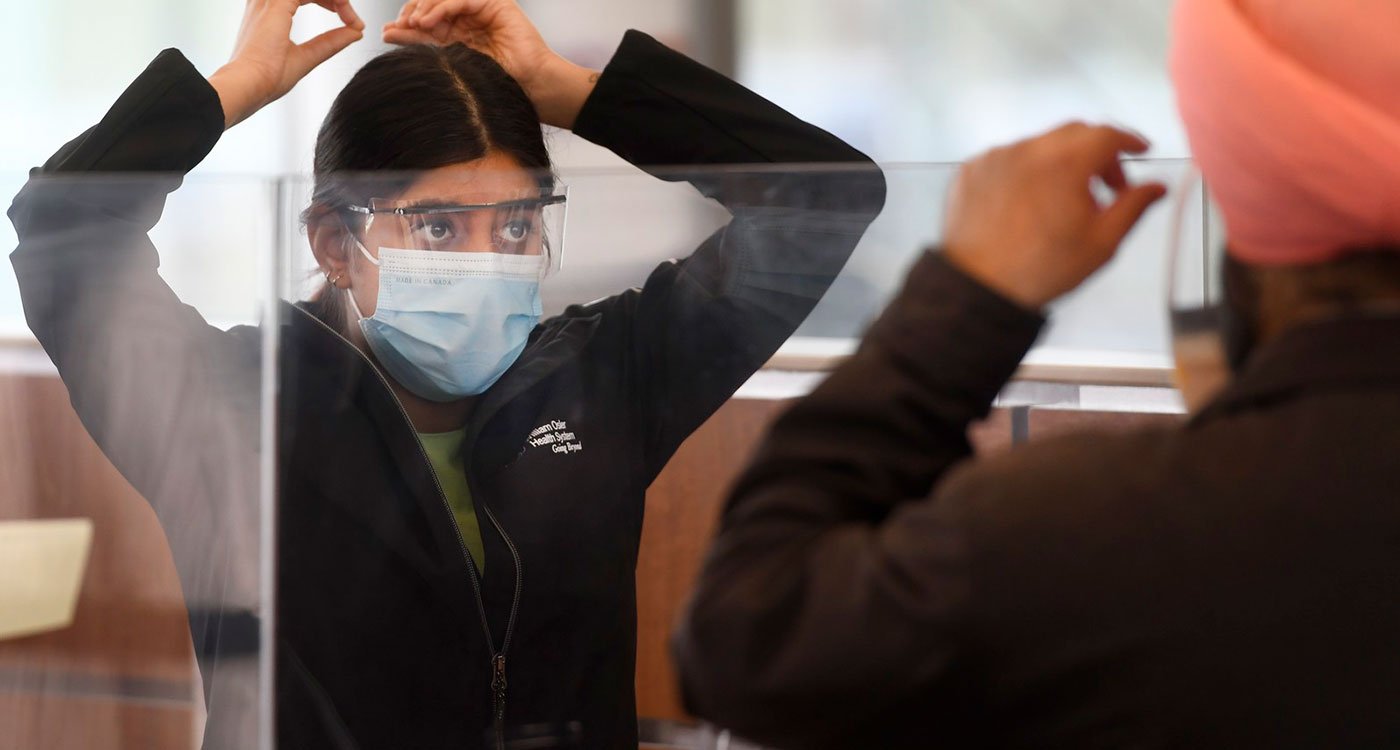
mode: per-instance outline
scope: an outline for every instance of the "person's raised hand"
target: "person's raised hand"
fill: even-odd
[[[993,150],[963,165],[952,189],[943,244],[946,258],[978,281],[1027,309],[1037,310],[1076,287],[1113,257],[1118,246],[1148,208],[1167,193],[1160,183],[1129,184],[1120,163],[1120,155],[1144,153],[1150,145],[1138,135],[1112,127],[1072,123],[1035,138]],[[1103,206],[1094,196],[1093,185],[1098,180],[1115,194],[1112,201]]]
[[[287,93],[312,70],[362,37],[364,24],[351,6],[350,0],[248,0],[231,60],[208,78],[218,94],[225,112],[225,126],[231,127]],[[338,14],[342,25],[299,44],[291,40],[292,21],[297,11],[306,4],[314,4]]]
[[[556,54],[514,0],[408,0],[397,18],[383,27],[383,38],[386,43],[447,45],[460,43],[492,57],[520,84],[535,105],[542,122],[564,128],[571,127],[597,76],[594,72],[573,64]]]
[[[462,43],[492,57],[513,77],[524,85],[538,74],[554,54],[533,24],[514,1],[508,0],[410,0],[402,7],[399,17],[383,27],[384,42],[399,44],[421,43],[442,45]]]

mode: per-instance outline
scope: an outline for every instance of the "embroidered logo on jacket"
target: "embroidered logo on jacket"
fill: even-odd
[[[581,442],[576,436],[574,432],[570,431],[566,422],[559,420],[553,420],[536,428],[530,432],[527,443],[532,448],[547,448],[552,452],[558,454],[569,454],[581,452],[583,448]]]

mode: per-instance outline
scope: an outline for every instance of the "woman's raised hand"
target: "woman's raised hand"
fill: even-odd
[[[554,54],[532,23],[515,2],[508,0],[410,0],[402,8],[398,18],[384,26],[383,37],[387,43],[406,44],[419,43],[445,45],[459,42],[491,56],[513,77],[523,85],[536,76]]]
[[[364,24],[347,0],[248,0],[232,58],[228,63],[210,76],[209,81],[219,95],[225,114],[225,126],[231,127],[287,93],[312,70],[362,37]],[[313,3],[338,14],[343,25],[299,44],[291,40],[292,20],[299,7]]]
[[[570,129],[597,76],[595,72],[570,63],[551,50],[533,24],[513,0],[410,0],[402,7],[399,17],[383,27],[383,40],[388,43],[447,45],[461,43],[492,57],[520,84],[535,105],[543,123]]]

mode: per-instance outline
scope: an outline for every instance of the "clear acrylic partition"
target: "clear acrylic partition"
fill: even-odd
[[[1169,199],[1154,207],[1126,240],[1114,260],[1079,289],[1054,304],[1046,330],[999,401],[999,405],[1155,413],[1181,411],[1180,401],[1173,389],[1165,279],[1166,253],[1176,220]],[[774,371],[824,371],[855,348],[861,331],[898,289],[905,270],[923,248],[936,246],[941,233],[944,196],[959,166],[912,164],[885,167],[889,191],[885,210],[869,230],[844,272],[806,323],[772,363]],[[1188,159],[1130,160],[1125,167],[1130,179],[1162,181],[1171,189],[1173,198],[1191,170]],[[806,392],[821,376],[769,373],[749,384],[752,393]],[[1209,244],[1203,234],[1185,233],[1202,257]],[[1188,210],[1187,219],[1199,218]]]
[[[10,222],[0,223],[0,246],[14,252],[0,277],[0,720],[0,748],[266,748],[271,729],[271,564],[273,481],[271,445],[276,326],[258,326],[276,315],[279,183],[257,178],[192,178],[158,175],[43,177],[12,175],[0,180],[0,193],[16,197]]]
[[[945,197],[957,164],[902,164],[883,167],[883,191],[870,170],[818,166],[563,170],[556,181],[568,191],[566,225],[551,231],[562,261],[540,283],[542,331],[465,418],[470,469],[435,466],[435,473],[466,471],[476,512],[464,522],[490,537],[499,529],[514,542],[508,550],[476,549],[444,485],[401,497],[441,564],[457,570],[453,598],[471,610],[480,585],[495,645],[486,648],[477,622],[450,620],[456,644],[475,654],[452,655],[432,630],[412,631],[444,664],[461,657],[463,674],[490,661],[516,611],[507,661],[504,735],[478,724],[461,741],[500,736],[505,747],[589,747],[590,717],[534,708],[549,680],[606,691],[586,673],[568,673],[570,637],[587,640],[585,661],[605,649],[606,636],[637,623],[637,698],[643,737],[659,747],[742,747],[737,738],[683,721],[667,656],[666,635],[696,566],[726,485],[741,465],[772,404],[806,393],[858,344],[859,337],[897,291],[911,262],[940,239]],[[1053,309],[1049,328],[1001,399],[1002,405],[1158,412],[1180,409],[1171,385],[1164,273],[1173,212],[1165,204],[1151,211],[1110,266]],[[334,254],[344,247],[351,266],[350,294],[368,279],[364,254],[386,260],[387,246],[369,235],[395,219],[380,211],[362,232],[363,211],[329,215],[332,229],[342,222],[356,241],[330,240],[302,225],[315,190],[310,177],[283,182],[281,292],[343,337],[346,352],[363,340],[364,330],[344,301],[346,280],[327,292],[326,265],[309,251],[314,234]],[[337,674],[324,653],[306,663],[352,733],[374,730],[355,706],[356,678]],[[379,600],[371,585],[381,571],[357,568],[356,622],[383,610],[406,622],[390,583]],[[1129,178],[1179,184],[1189,168],[1187,161],[1148,161],[1128,163]],[[379,418],[407,444],[399,466],[425,473],[433,458],[414,447],[403,415],[390,408]],[[469,715],[485,709],[488,675],[464,678],[459,707]],[[398,668],[370,645],[347,657],[378,679]],[[405,733],[432,722],[427,693],[405,707]],[[379,266],[380,292],[355,297],[362,316],[386,302],[382,279],[401,273]],[[359,381],[366,395],[346,398],[394,402],[374,376]],[[350,203],[392,206],[399,197],[361,190]],[[289,600],[279,614],[287,627],[315,607]],[[522,562],[521,603],[513,605],[512,554]],[[381,529],[381,538],[346,537],[367,549],[407,530]],[[617,543],[617,554],[601,567],[587,556]],[[374,523],[377,498],[368,493],[357,512]],[[380,459],[343,451],[343,460],[367,467]],[[479,553],[489,562],[481,579],[468,571]],[[299,413],[294,394],[283,394],[283,415]],[[434,684],[426,674],[394,699]],[[463,533],[429,540],[455,520]],[[392,388],[398,401],[412,405],[411,388]],[[392,309],[411,307],[410,298],[394,291]],[[648,482],[645,523],[641,523],[641,490]],[[421,175],[401,175],[397,185],[414,186]],[[360,348],[383,356],[373,340]]]
[[[562,312],[568,305],[595,300],[641,285],[660,262],[687,257],[699,241],[725,225],[729,215],[717,202],[706,199],[687,183],[727,175],[725,179],[747,181],[759,189],[783,176],[812,183],[841,179],[827,167],[788,165],[773,170],[744,167],[714,169],[662,168],[648,174],[635,170],[596,169],[564,171],[558,178],[568,187],[567,258],[562,269],[549,275],[541,285],[545,318]],[[1170,389],[1172,385],[1165,277],[1166,253],[1174,229],[1173,198],[1191,171],[1186,159],[1139,159],[1125,164],[1130,179],[1162,181],[1173,194],[1149,211],[1108,266],[1054,306],[1047,329],[1026,360],[1016,380],[1037,383]],[[882,167],[887,192],[883,210],[861,235],[847,264],[794,335],[781,347],[765,371],[824,373],[854,349],[861,335],[899,288],[907,269],[925,248],[936,247],[941,234],[945,197],[958,164],[888,164]],[[290,299],[312,295],[323,281],[310,253],[301,249],[287,253],[283,289]],[[814,382],[810,377],[783,381],[759,378],[739,394],[804,393]],[[1182,234],[1199,245],[1203,274],[1210,270],[1205,250],[1221,240],[1206,236],[1200,210],[1182,214],[1193,224]],[[289,179],[286,194],[294,204],[305,204],[311,193],[310,178]],[[288,206],[285,215],[296,216],[298,208]]]
[[[374,633],[337,646],[335,632],[383,608],[374,581],[414,563],[413,553],[372,564],[344,586],[320,586],[317,611],[297,588],[353,567],[354,544],[370,544],[386,532],[430,535],[422,548],[469,555],[467,539],[441,547],[430,526],[458,519],[406,515],[349,468],[373,462],[318,428],[311,408],[359,409],[352,385],[336,380],[337,367],[362,359],[348,317],[308,315],[325,284],[302,219],[313,192],[309,178],[173,178],[153,175],[36,180],[14,175],[0,186],[19,197],[14,215],[24,234],[0,225],[0,244],[18,249],[0,291],[0,746],[30,748],[266,748],[296,745],[297,729],[310,726],[353,748],[371,709],[342,703],[374,681]],[[884,202],[869,170],[816,167],[564,171],[568,220],[549,238],[563,262],[540,283],[544,325],[562,315],[583,322],[557,334],[572,358],[539,374],[543,399],[523,424],[494,425],[477,435],[476,452],[530,480],[515,490],[499,483],[475,486],[478,523],[513,539],[506,553],[485,544],[485,598],[499,600],[517,554],[525,576],[511,650],[503,729],[455,726],[467,745],[493,737],[510,747],[572,747],[591,727],[560,714],[531,716],[532,660],[568,641],[547,622],[589,621],[597,632],[624,632],[637,622],[637,697],[643,735],[664,747],[714,747],[735,739],[681,722],[664,641],[727,483],[755,438],[760,418],[733,435],[702,431],[710,415],[738,404],[780,401],[807,392],[854,347],[920,252],[937,245],[952,165],[890,165],[883,170]],[[1110,266],[1054,308],[1050,326],[1001,400],[1003,404],[1167,412],[1179,407],[1170,385],[1164,270],[1173,212],[1163,205],[1150,213]],[[274,581],[283,582],[277,666],[306,690],[274,699]],[[1131,162],[1129,176],[1178,184],[1189,167],[1183,160]],[[620,514],[554,515],[555,502],[581,494],[618,507]],[[584,549],[579,536],[619,548],[604,572],[561,551]],[[611,468],[580,474],[552,462],[580,451]],[[432,724],[431,705],[424,703],[398,719],[405,728]],[[427,454],[396,455],[397,471],[427,472]],[[380,412],[390,430],[410,437],[403,412]],[[1200,230],[1202,285],[1215,238]],[[695,464],[707,439],[722,467]],[[298,554],[337,533],[346,534],[319,555]],[[643,528],[640,493],[654,475]],[[694,527],[685,507],[708,507]],[[464,686],[491,701],[486,682]],[[660,571],[681,571],[673,583],[657,582]],[[591,488],[600,476],[628,480]],[[297,347],[329,347],[315,358]],[[545,501],[534,518],[520,510]]]

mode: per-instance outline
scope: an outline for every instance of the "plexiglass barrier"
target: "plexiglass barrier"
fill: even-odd
[[[708,536],[716,505],[766,419],[741,403],[777,403],[805,392],[854,347],[920,253],[937,246],[952,165],[892,165],[882,169],[811,165],[799,167],[564,171],[560,173],[341,175],[328,178],[43,177],[23,186],[0,240],[16,249],[0,302],[4,334],[0,447],[0,745],[26,748],[619,747],[641,739],[672,747],[712,747],[730,740],[717,730],[686,727],[666,655],[665,636]],[[1123,409],[1171,410],[1164,271],[1173,213],[1159,206],[1130,237],[1114,262],[1053,309],[1050,324],[1003,404],[1081,404],[1107,388]],[[1131,161],[1128,176],[1179,184],[1189,167],[1184,161]]]
[[[277,326],[258,326],[276,314],[276,183],[252,179],[194,179],[181,187],[178,176],[38,176],[18,190],[0,240],[11,250],[12,273],[5,273],[5,318],[0,395],[0,721],[0,747],[33,748],[263,747],[272,735],[270,704],[272,602],[274,349]]]

